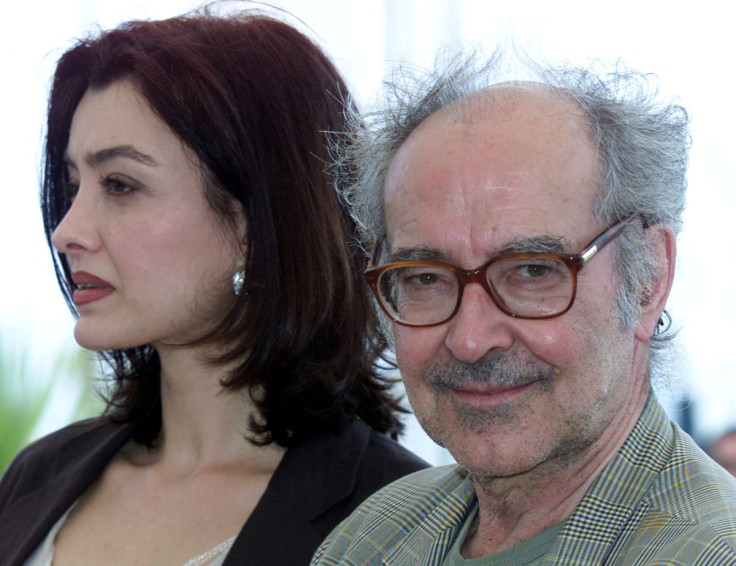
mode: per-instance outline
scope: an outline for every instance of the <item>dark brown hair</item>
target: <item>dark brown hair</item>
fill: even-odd
[[[206,197],[228,228],[233,228],[238,207],[246,221],[245,287],[214,332],[200,340],[225,345],[226,353],[218,362],[235,362],[236,368],[223,384],[232,389],[248,388],[259,407],[259,417],[251,422],[254,442],[291,446],[310,434],[338,428],[341,421],[360,417],[379,432],[398,433],[397,402],[388,394],[388,384],[374,366],[381,347],[371,306],[360,277],[366,259],[354,239],[354,227],[334,191],[328,169],[328,136],[339,136],[344,130],[343,110],[348,92],[341,76],[319,47],[289,24],[254,12],[221,16],[207,10],[163,21],[132,21],[78,42],[58,61],[49,102],[42,199],[45,232],[48,240],[70,206],[65,196],[67,173],[64,159],[72,116],[87,89],[101,89],[118,80],[130,80],[154,111],[201,161]],[[114,372],[106,414],[115,420],[135,423],[135,440],[151,444],[161,428],[160,363],[156,351],[149,344],[126,350],[101,353]],[[59,282],[72,311],[70,275],[66,258],[52,249]]]

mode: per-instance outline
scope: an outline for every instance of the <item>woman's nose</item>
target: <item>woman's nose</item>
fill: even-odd
[[[87,251],[94,251],[99,245],[99,236],[95,228],[96,218],[93,200],[87,193],[80,188],[70,207],[52,234],[51,243],[58,252],[65,254],[72,255]]]

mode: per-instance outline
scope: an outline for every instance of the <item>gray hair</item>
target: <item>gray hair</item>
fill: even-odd
[[[540,65],[515,49],[513,58],[500,50],[482,63],[476,54],[438,58],[433,71],[423,74],[414,72],[406,66],[399,68],[385,84],[384,100],[379,110],[351,118],[353,129],[348,143],[338,151],[337,168],[343,179],[350,178],[342,187],[342,196],[350,206],[364,242],[371,246],[385,237],[386,231],[383,199],[383,189],[388,168],[399,148],[420,123],[438,110],[459,101],[459,108],[470,95],[503,82],[531,81],[545,86],[559,97],[576,103],[586,114],[590,129],[590,137],[600,156],[600,183],[595,197],[594,215],[604,226],[627,217],[638,217],[642,222],[632,223],[615,243],[614,260],[622,281],[616,298],[623,328],[632,329],[640,313],[640,304],[657,272],[655,260],[647,243],[645,228],[660,223],[671,226],[676,234],[681,230],[686,188],[686,173],[690,140],[687,112],[680,105],[661,101],[649,75],[638,73],[618,65],[605,72],[599,62],[586,67]],[[650,362],[657,361],[655,354],[672,336],[666,327],[663,332],[656,331],[650,342]]]

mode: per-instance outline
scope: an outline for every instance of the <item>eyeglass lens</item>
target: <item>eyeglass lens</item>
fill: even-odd
[[[539,257],[502,259],[487,266],[485,275],[487,286],[493,300],[502,310],[512,315],[531,318],[539,318],[553,316],[566,310],[570,303],[574,292],[573,276],[567,264],[555,258]],[[410,265],[394,267],[384,272],[379,279],[378,286],[383,304],[397,320],[410,324],[434,324],[451,317],[458,304],[461,289],[464,285],[465,274],[440,266],[417,262]]]

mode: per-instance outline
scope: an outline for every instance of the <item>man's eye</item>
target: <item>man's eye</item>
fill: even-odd
[[[438,279],[438,275],[431,273],[421,273],[412,276],[408,278],[411,282],[424,286],[431,285],[437,283]]]
[[[452,274],[438,268],[411,268],[402,272],[400,278],[401,284],[405,286],[410,285],[416,287],[436,287],[451,284],[453,280]]]
[[[542,264],[529,264],[521,267],[520,271],[523,276],[533,278],[537,278],[542,277],[546,275],[550,272],[550,266]]]

